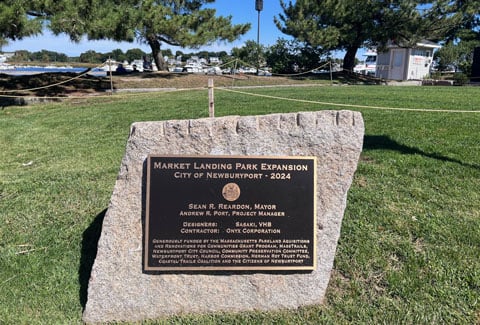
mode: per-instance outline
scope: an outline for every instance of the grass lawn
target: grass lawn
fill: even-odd
[[[437,323],[470,324],[480,323],[480,100],[480,87],[447,87],[318,86],[314,87],[287,87],[244,90],[256,94],[308,100],[313,102],[295,102],[216,90],[216,115],[249,115],[342,108],[313,101],[373,106],[471,111],[476,113],[394,111],[362,108],[366,129],[364,148],[354,182],[350,190],[332,277],[324,305],[271,313],[252,313],[175,317],[158,323],[212,324],[217,323],[268,324],[345,323],[426,324]],[[8,108],[0,111],[0,324],[79,324],[86,299],[87,283],[103,215],[108,205],[123,154],[131,123],[138,121],[196,118],[209,116],[207,90],[191,90],[169,93],[155,93],[70,100],[62,103]]]

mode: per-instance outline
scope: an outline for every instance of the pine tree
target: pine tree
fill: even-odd
[[[441,40],[456,34],[460,27],[478,18],[479,0],[459,0],[455,1],[447,0],[428,1],[422,0],[367,0],[363,1],[351,0],[298,0],[294,3],[281,1],[284,13],[275,19],[277,26],[281,31],[313,46],[319,46],[327,50],[345,50],[344,69],[353,70],[356,54],[359,48],[372,46],[381,47],[392,41],[405,46],[412,45],[422,39]]]
[[[56,34],[65,33],[74,41],[79,41],[85,35],[92,40],[107,39],[119,41],[131,41],[138,40],[147,44],[151,47],[153,56],[159,70],[166,70],[167,66],[163,60],[161,49],[162,44],[191,48],[196,48],[217,41],[233,41],[249,30],[250,24],[231,25],[231,17],[216,16],[216,9],[203,8],[205,4],[214,3],[214,0],[65,0],[8,0],[0,3],[0,40],[13,40],[41,33],[44,22]]]
[[[31,5],[26,1],[9,0],[0,2],[0,45],[5,44],[10,40],[16,40],[41,33],[42,29],[42,19],[38,17],[29,18],[27,14],[31,7]]]

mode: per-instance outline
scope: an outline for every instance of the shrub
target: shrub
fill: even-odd
[[[462,73],[455,73],[453,78],[454,80],[454,85],[462,86],[468,83],[468,77],[466,74]]]

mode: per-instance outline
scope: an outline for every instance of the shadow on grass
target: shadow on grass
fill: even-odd
[[[145,79],[169,79],[167,80],[176,79],[185,78],[189,76],[189,74],[185,73],[176,73],[164,72],[160,72],[154,73],[149,72],[145,73],[138,74],[135,76]]]
[[[82,239],[81,257],[79,271],[79,285],[80,283],[79,297],[82,309],[84,309],[87,301],[88,285],[89,280],[97,252],[98,241],[101,234],[102,226],[107,209],[105,209],[95,217],[95,218],[88,228],[83,232]]]
[[[357,73],[345,71],[339,71],[341,72],[336,72],[333,74],[333,78],[339,82],[345,84],[351,84],[372,85],[377,85],[382,84],[385,82],[383,80],[367,75],[365,75]]]
[[[72,93],[78,94],[79,93],[89,94],[99,92],[103,92],[110,87],[107,79],[88,75],[78,78],[78,74],[65,72],[67,73],[42,73],[31,75],[14,75],[0,74],[0,93],[3,91],[19,91],[14,93],[10,92],[6,94],[11,95],[45,97],[43,96],[65,97]],[[90,69],[86,69],[83,73],[87,72]],[[30,89],[32,91],[26,91]]]
[[[370,136],[365,136],[364,141],[363,148],[370,150],[393,150],[399,152],[403,154],[417,154],[426,157],[446,162],[451,162],[456,163],[463,166],[476,169],[480,169],[480,165],[466,163],[461,161],[457,159],[452,158],[436,153],[428,153],[414,147],[410,147],[399,143],[393,140],[389,137],[384,135],[372,135]]]

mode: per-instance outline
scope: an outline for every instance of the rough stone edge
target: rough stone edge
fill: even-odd
[[[127,320],[134,321],[152,317],[151,315],[137,315],[126,318],[117,314],[101,316],[95,313],[103,313],[90,306],[96,301],[91,301],[91,285],[96,286],[94,276],[97,269],[97,262],[98,256],[109,249],[108,235],[110,227],[118,227],[119,220],[114,220],[115,207],[121,206],[120,202],[116,201],[123,192],[122,188],[129,185],[131,175],[142,175],[143,164],[130,165],[132,161],[142,161],[149,152],[149,147],[155,147],[159,140],[150,138],[152,134],[142,134],[143,130],[151,128],[153,124],[158,137],[163,140],[177,137],[181,138],[201,136],[204,142],[209,140],[207,135],[211,136],[219,134],[227,138],[241,135],[247,138],[249,134],[272,130],[272,127],[288,132],[295,129],[301,129],[306,134],[323,127],[329,132],[340,138],[333,141],[346,141],[337,145],[350,145],[346,150],[350,155],[347,160],[354,165],[353,170],[348,171],[340,190],[344,194],[338,208],[341,212],[333,224],[325,220],[330,218],[329,211],[324,211],[319,221],[320,230],[317,235],[317,245],[328,243],[333,244],[329,249],[334,251],[330,256],[323,256],[324,251],[319,250],[317,256],[323,263],[319,262],[317,272],[328,274],[327,281],[317,288],[321,293],[322,298],[312,303],[321,303],[327,286],[333,264],[336,246],[340,233],[341,222],[346,204],[346,197],[347,191],[351,184],[361,150],[364,130],[363,121],[360,113],[347,111],[323,111],[313,113],[297,113],[242,117],[234,116],[212,119],[184,120],[173,120],[161,122],[144,122],[134,123],[131,128],[131,132],[114,191],[104,222],[98,248],[99,253],[92,270],[92,277],[89,283],[89,292],[87,304],[83,316],[84,322],[101,322],[117,320]],[[185,148],[177,152],[168,152],[172,154],[239,154],[248,155],[257,154],[253,148],[243,147],[233,152],[228,152],[227,147],[221,152],[215,152],[210,145],[210,152],[197,152],[196,148]],[[270,310],[261,306],[259,308],[241,309],[208,309],[192,312],[238,311],[243,310]],[[264,155],[301,155],[295,152],[276,152],[272,150]],[[349,137],[356,137],[353,146],[340,136],[345,134]],[[179,313],[178,312],[159,313],[153,317],[160,317]],[[269,148],[269,144],[262,142],[261,149]],[[282,308],[294,308],[299,306],[278,306]],[[302,155],[312,155],[312,152],[307,152]],[[265,281],[265,276],[259,278]],[[194,141],[203,141],[200,138]],[[256,139],[261,141],[266,139]]]

